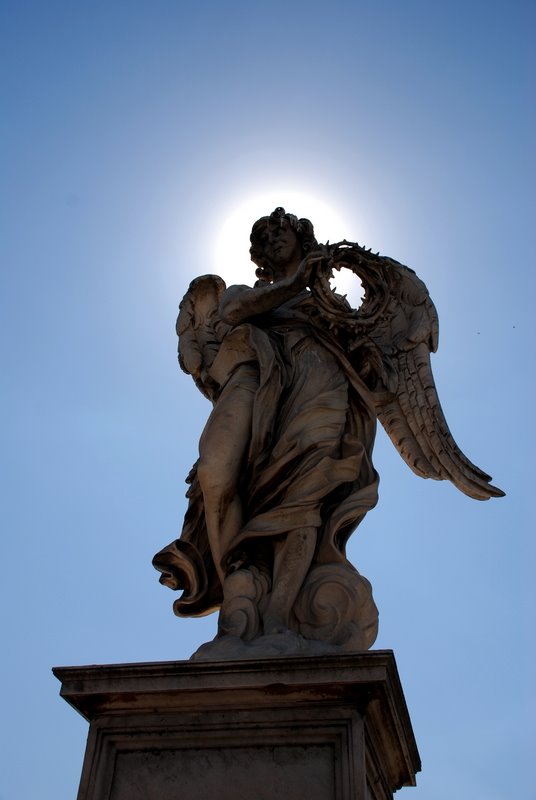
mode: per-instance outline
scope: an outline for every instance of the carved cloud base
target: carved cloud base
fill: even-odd
[[[258,800],[387,800],[402,785],[415,785],[415,774],[421,766],[392,651],[373,651],[353,654],[220,662],[173,662],[57,668],[53,671],[62,683],[61,695],[91,723],[79,792],[77,800],[212,800],[239,800],[254,797]]]

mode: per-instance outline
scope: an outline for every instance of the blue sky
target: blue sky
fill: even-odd
[[[535,9],[531,2],[300,2],[29,2],[0,2],[0,117],[2,389],[2,550],[3,684],[0,800],[56,800],[76,796],[88,724],[58,697],[53,665],[184,659],[215,633],[215,617],[179,621],[170,611],[174,595],[159,584],[150,557],[178,533],[185,508],[184,486],[210,406],[176,365],[174,325],[178,303],[192,276],[218,271],[230,284],[247,265],[247,230],[256,217],[279,203],[301,216],[311,215],[322,238],[346,236],[407,264],[426,282],[440,315],[440,348],[432,363],[445,414],[460,447],[508,493],[505,499],[478,504],[446,484],[420,480],[411,473],[380,430],[374,460],[381,475],[380,502],[350,542],[350,559],[372,582],[382,625],[376,647],[394,649],[424,768],[416,787],[399,793],[415,800],[536,798],[531,767],[535,709],[533,686],[534,638],[533,369],[534,67]],[[244,240],[218,248],[226,222],[239,216]],[[278,200],[258,210],[260,196]]]

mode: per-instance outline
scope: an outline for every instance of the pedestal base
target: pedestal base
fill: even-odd
[[[276,658],[255,661],[177,662],[55,668],[54,673],[62,683],[61,695],[91,723],[78,800],[242,800],[282,800],[387,800],[401,786],[414,784],[420,762],[392,651],[373,651],[339,656]]]

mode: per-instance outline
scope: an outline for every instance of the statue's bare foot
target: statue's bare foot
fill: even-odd
[[[274,614],[268,614],[264,616],[263,623],[263,632],[265,636],[276,634],[283,634],[289,632],[290,630],[288,626],[280,615]]]

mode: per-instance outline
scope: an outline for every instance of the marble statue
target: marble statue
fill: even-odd
[[[180,306],[177,324],[180,364],[214,406],[199,442],[199,458],[188,476],[188,506],[180,538],[161,550],[152,561],[164,585],[184,591],[173,605],[177,616],[200,616],[219,609],[218,636],[198,651],[197,658],[234,658],[366,650],[377,635],[378,614],[369,583],[346,559],[345,542],[377,501],[378,476],[371,461],[377,417],[408,466],[421,477],[450,481],[464,493],[481,501],[504,493],[490,484],[490,477],[470,462],[456,445],[441,410],[430,365],[430,353],[437,349],[438,317],[425,285],[409,268],[351,242],[321,245],[316,240],[311,222],[278,209],[253,224],[250,254],[257,267],[255,286],[227,286],[220,277],[208,274],[193,280]],[[362,306],[356,310],[330,286],[333,270],[350,269],[363,284]]]

